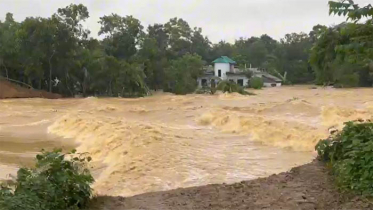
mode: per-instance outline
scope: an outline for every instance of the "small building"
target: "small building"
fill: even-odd
[[[267,75],[262,75],[263,80],[264,84],[263,86],[266,87],[281,87],[282,85],[282,80],[276,77],[269,74],[265,74]]]
[[[266,87],[281,87],[282,85],[282,80],[279,78],[268,73],[264,71],[262,71],[257,68],[249,68],[248,70],[252,72],[253,77],[259,77],[263,79],[263,86]]]
[[[236,83],[244,87],[249,85],[249,79],[243,70],[240,70],[235,67],[236,63],[235,61],[226,56],[222,56],[211,62],[215,65],[212,68],[211,66],[206,68],[203,75],[199,77],[197,81],[200,88],[201,87],[211,87],[212,84],[216,86],[219,82],[224,80],[227,81],[231,81]],[[250,68],[246,70],[252,72],[253,77],[259,77],[263,78],[265,88],[266,87],[270,87],[281,86],[282,82],[281,79],[267,73],[259,70],[255,68]]]

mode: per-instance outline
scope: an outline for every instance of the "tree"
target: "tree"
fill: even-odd
[[[17,40],[16,35],[19,25],[18,23],[14,21],[13,14],[7,12],[5,22],[0,22],[0,69],[4,69],[5,77],[9,79],[10,77],[15,78],[18,74],[17,69],[19,65],[18,59],[19,53],[19,48]]]
[[[219,43],[215,44],[213,44],[211,55],[212,55],[212,60],[208,61],[211,62],[215,59],[219,57],[224,56],[233,57],[235,49],[234,49],[233,45],[225,41],[220,41]]]
[[[310,61],[316,73],[316,84],[334,84],[334,63],[337,58],[337,53],[336,55],[335,49],[344,39],[340,34],[340,27],[336,27],[332,28],[324,29],[317,41],[313,47],[311,51],[310,57]]]
[[[64,24],[68,27],[70,31],[74,33],[75,37],[76,37],[83,40],[87,39],[90,32],[89,30],[83,28],[82,22],[85,22],[88,17],[89,19],[89,13],[87,7],[81,4],[78,5],[72,4],[68,6],[64,8],[59,8],[56,14],[53,15],[53,18],[56,18],[59,22]]]
[[[188,53],[191,53],[192,41],[191,42],[193,32],[189,25],[185,20],[177,18],[174,18],[169,20],[164,26],[164,28],[168,36],[169,44],[168,50],[171,59],[179,58]]]
[[[208,37],[202,35],[202,29],[200,28],[195,27],[192,34],[191,41],[191,53],[197,54],[201,56],[203,60],[207,61],[210,60],[214,59],[216,58],[212,58],[210,54],[211,52],[211,43]]]
[[[266,46],[264,42],[257,40],[259,41],[256,41],[249,46],[247,50],[248,50],[248,61],[255,67],[262,67],[262,65],[264,62],[268,53]]]
[[[266,34],[265,34],[261,36],[260,39],[264,44],[266,49],[269,54],[272,54],[275,49],[277,48],[278,42],[271,37]]]
[[[146,77],[146,82],[150,88],[155,89],[155,90],[159,89],[163,86],[164,80],[165,75],[164,70],[167,66],[167,56],[168,36],[162,24],[156,24],[148,27],[148,33],[145,35],[140,44],[139,56],[141,61],[144,65],[144,69]]]
[[[193,54],[187,54],[182,57],[176,60],[172,61],[169,67],[166,71],[166,77],[167,81],[166,85],[165,90],[178,94],[185,94],[194,92],[197,86],[197,78],[202,74],[203,68],[203,63],[202,59],[199,55]]]
[[[312,44],[308,35],[304,33],[294,33],[290,34],[286,34],[284,39],[280,40],[284,49],[285,55],[285,62],[283,62],[283,68],[286,70],[280,73],[284,73],[287,72],[287,79],[293,83],[303,83],[310,82],[314,80],[314,75],[312,70],[308,62],[309,58],[309,52],[312,46]]]
[[[327,27],[323,25],[317,24],[319,25],[314,26],[312,30],[309,34],[310,40],[311,43],[314,44],[319,39],[322,34],[328,27]]]
[[[365,86],[372,86],[372,73],[369,73],[369,67],[372,62],[373,50],[373,42],[371,41],[373,37],[372,16],[371,12],[373,11],[371,5],[361,8],[351,0],[338,2],[329,1],[330,10],[330,14],[347,15],[349,20],[355,21],[352,23],[343,23],[337,26],[327,29],[319,27],[317,38],[311,52],[310,61],[316,72],[317,84],[327,84],[331,83],[338,87]],[[365,24],[357,23],[363,17],[369,18]]]
[[[25,76],[27,76],[27,83],[33,86],[33,83],[38,82],[40,89],[42,86],[42,80],[49,76],[49,89],[51,92],[52,84],[51,79],[52,77],[51,72],[52,74],[51,58],[56,54],[55,41],[56,27],[54,23],[51,19],[41,18],[26,18],[21,24],[19,29],[17,32],[17,38],[19,41],[20,48],[22,49],[20,57],[21,64],[24,71]]]
[[[105,50],[108,55],[113,56],[119,59],[123,59],[128,60],[137,53],[137,47],[140,42],[141,37],[143,32],[142,31],[143,27],[138,19],[131,16],[122,17],[116,14],[101,17],[99,23],[101,24],[101,28],[98,35],[105,35],[103,42]]]
[[[343,30],[342,33],[346,36],[350,37],[351,42],[343,45],[338,46],[337,51],[342,54],[347,58],[349,62],[354,63],[359,63],[363,65],[371,65],[373,61],[373,8],[370,4],[364,7],[360,7],[359,5],[355,4],[353,0],[344,0],[340,2],[330,1],[329,4],[330,10],[330,14],[335,14],[347,16],[347,21],[350,20],[354,23],[347,24]],[[357,23],[363,18],[367,18],[366,22],[363,24]]]

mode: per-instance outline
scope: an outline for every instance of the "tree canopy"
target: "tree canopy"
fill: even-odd
[[[310,61],[316,73],[316,82],[319,84],[334,84],[341,87],[362,86],[372,86],[373,76],[372,72],[373,46],[373,10],[371,5],[361,7],[350,0],[345,0],[341,1],[329,1],[330,14],[342,16],[346,16],[346,22],[327,28],[319,28],[317,32],[318,36],[311,52]]]

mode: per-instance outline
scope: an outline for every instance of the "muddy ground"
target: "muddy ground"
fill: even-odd
[[[63,97],[59,94],[55,94],[44,91],[27,89],[14,84],[0,78],[0,99],[13,98],[40,98],[55,99]]]
[[[329,171],[324,164],[318,161],[299,167],[293,169],[289,172],[283,173],[265,178],[228,185],[212,185],[160,192],[149,193],[127,198],[123,197],[99,197],[95,199],[91,205],[90,210],[197,210],[233,210],[256,209],[282,209],[295,210],[302,209],[306,210],[317,209],[323,209],[327,210],[336,209],[344,209],[348,210],[357,209],[373,209],[373,202],[365,198],[354,195],[349,195],[339,192],[335,185],[332,177]]]

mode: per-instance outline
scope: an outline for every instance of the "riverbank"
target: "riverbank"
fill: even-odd
[[[62,98],[62,96],[58,94],[49,93],[49,92],[31,89],[24,88],[19,86],[0,78],[0,99],[15,98],[40,98],[55,99]]]
[[[358,196],[341,193],[336,187],[332,176],[324,164],[316,160],[309,164],[294,168],[291,171],[268,177],[229,185],[223,184],[219,184],[173,190],[161,192],[148,193],[131,197],[98,197],[93,200],[90,210],[165,210],[217,210],[228,209],[233,210],[256,209],[280,209],[295,210],[302,209],[306,210],[313,209],[327,210],[336,209],[373,209],[373,202]]]

